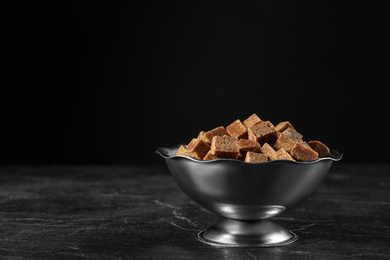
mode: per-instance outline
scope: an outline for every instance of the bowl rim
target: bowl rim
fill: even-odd
[[[322,161],[330,160],[331,161],[339,161],[343,158],[343,153],[341,153],[334,149],[330,149],[332,155],[333,153],[334,157],[335,158],[329,157],[325,157],[321,158],[311,161],[294,161],[285,159],[275,160],[264,162],[254,162],[256,163],[242,161],[240,160],[224,158],[208,161],[199,160],[191,157],[179,155],[173,154],[175,155],[170,155],[169,156],[168,151],[176,150],[176,152],[181,145],[186,145],[185,143],[181,143],[171,147],[158,147],[155,152],[165,159],[182,158],[193,161],[195,162],[204,164],[221,162],[225,161],[237,163],[241,163],[249,165],[257,165],[270,164],[278,162],[286,162],[296,164],[313,164]]]

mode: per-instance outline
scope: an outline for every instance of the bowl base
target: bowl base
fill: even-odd
[[[243,220],[223,219],[225,220],[213,225],[207,229],[203,230],[198,233],[198,239],[202,242],[213,246],[232,247],[272,247],[288,245],[296,241],[298,237],[296,234],[269,220],[257,220],[253,221]]]

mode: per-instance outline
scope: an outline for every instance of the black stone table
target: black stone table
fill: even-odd
[[[288,246],[268,248],[229,248],[215,247],[201,243],[196,238],[198,231],[216,222],[217,216],[204,210],[187,198],[177,186],[165,166],[154,167],[146,166],[66,166],[0,167],[0,259],[313,259],[390,259],[390,165],[345,164],[341,162],[334,164],[324,182],[310,198],[295,208],[274,218],[274,221],[296,232],[300,240]]]

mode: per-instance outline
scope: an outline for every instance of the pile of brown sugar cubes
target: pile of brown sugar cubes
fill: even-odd
[[[201,131],[197,138],[192,139],[188,146],[181,146],[175,155],[186,156],[205,161],[209,161],[222,158],[235,159],[251,163],[285,159],[295,161],[310,161],[325,157],[333,157],[328,147],[319,141],[311,141],[307,142],[303,141],[302,136],[288,121],[282,122],[275,126],[269,121],[262,121],[255,113],[242,122],[238,119],[225,128],[221,126],[207,132]]]

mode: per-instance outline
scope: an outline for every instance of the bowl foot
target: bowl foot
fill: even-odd
[[[296,241],[298,237],[296,234],[269,220],[256,220],[252,221],[242,220],[225,219],[222,221],[213,225],[207,229],[200,232],[199,231],[198,238],[201,242],[216,246],[233,247],[271,247],[288,245]]]

